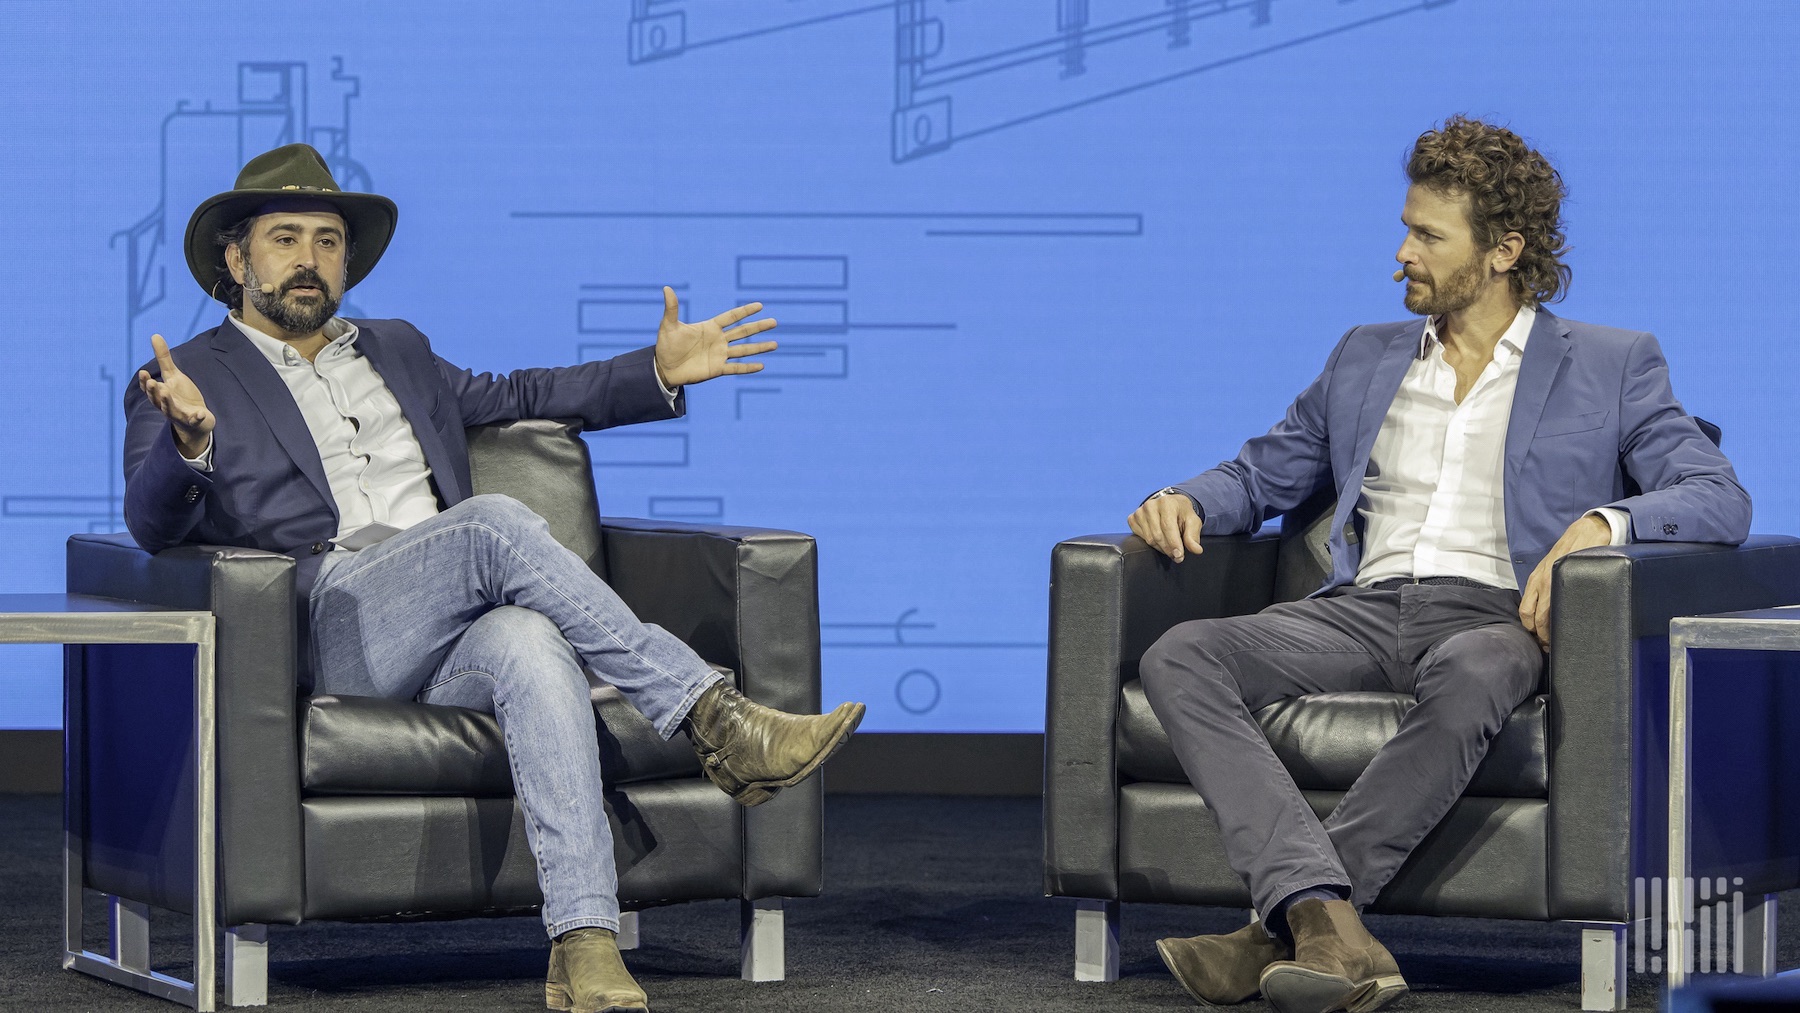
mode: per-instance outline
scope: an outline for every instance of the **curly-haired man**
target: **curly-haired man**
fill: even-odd
[[[1231,934],[1159,941],[1164,961],[1189,992],[1205,1003],[1238,1002],[1262,992],[1281,1013],[1374,1010],[1408,988],[1394,960],[1358,918],[1462,792],[1509,713],[1537,689],[1543,675],[1552,567],[1569,552],[1639,539],[1739,543],[1747,536],[1751,505],[1731,466],[1674,397],[1658,342],[1649,334],[1561,320],[1543,308],[1567,289],[1559,173],[1512,131],[1456,116],[1418,139],[1406,163],[1405,237],[1396,253],[1406,308],[1424,319],[1354,327],[1337,343],[1321,373],[1267,434],[1249,440],[1236,458],[1149,497],[1130,517],[1131,530],[1175,561],[1202,550],[1198,535],[1242,533],[1328,489],[1337,501],[1329,527],[1330,576],[1314,595],[1248,616],[1183,623],[1165,634],[1141,660],[1143,687],[1188,777],[1216,816],[1229,861],[1248,886],[1261,920]],[[1251,715],[1277,700],[1313,693],[1360,690],[1406,693],[1418,701],[1329,817],[1318,820]]]

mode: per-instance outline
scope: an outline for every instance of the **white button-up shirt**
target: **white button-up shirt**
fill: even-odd
[[[375,522],[403,530],[440,512],[423,450],[398,402],[368,359],[356,347],[358,328],[341,318],[332,318],[323,331],[330,340],[310,362],[287,343],[259,331],[233,315],[231,320],[269,361],[293,396],[318,450],[339,515],[339,538]]]
[[[1507,542],[1504,496],[1506,438],[1521,362],[1537,312],[1524,305],[1501,338],[1491,359],[1460,403],[1455,400],[1456,371],[1445,359],[1435,320],[1425,322],[1419,357],[1410,365],[1374,443],[1357,508],[1363,527],[1363,558],[1355,583],[1366,586],[1395,577],[1458,576],[1505,589],[1519,589]],[[1628,519],[1621,511],[1600,509],[1612,531],[1614,545],[1628,540]]]
[[[339,540],[375,522],[401,531],[440,512],[423,450],[396,399],[367,358],[356,347],[357,327],[342,318],[333,317],[322,331],[331,340],[310,362],[290,345],[243,322],[234,312],[229,318],[270,362],[292,395],[316,445],[339,516]],[[186,462],[198,470],[211,472],[213,444],[210,438],[200,455]],[[669,389],[657,374],[657,384],[672,407],[679,391]]]

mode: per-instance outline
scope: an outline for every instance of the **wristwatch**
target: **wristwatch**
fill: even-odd
[[[1185,492],[1177,487],[1171,486],[1162,489],[1152,494],[1143,501],[1147,502],[1171,494],[1176,494],[1187,496]],[[1204,521],[1205,517],[1204,509],[1193,497],[1188,497],[1199,517]]]

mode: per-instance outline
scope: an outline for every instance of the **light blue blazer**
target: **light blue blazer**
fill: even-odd
[[[1567,526],[1593,508],[1608,506],[1630,513],[1633,540],[1741,543],[1749,533],[1751,504],[1730,463],[1684,410],[1671,389],[1666,362],[1653,335],[1563,320],[1540,308],[1523,355],[1506,438],[1504,498],[1507,542],[1520,588]],[[1338,497],[1329,541],[1332,571],[1322,591],[1353,582],[1362,558],[1356,507],[1376,436],[1420,346],[1424,319],[1353,327],[1337,344],[1319,377],[1297,397],[1280,423],[1244,445],[1238,456],[1176,487],[1200,504],[1206,534],[1235,534],[1253,529],[1329,486]],[[1627,475],[1643,492],[1626,496]]]

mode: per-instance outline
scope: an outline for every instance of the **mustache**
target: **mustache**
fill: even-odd
[[[308,268],[300,268],[283,283],[281,290],[283,294],[297,287],[311,287],[316,288],[325,296],[329,297],[331,293],[324,280],[315,270]]]

